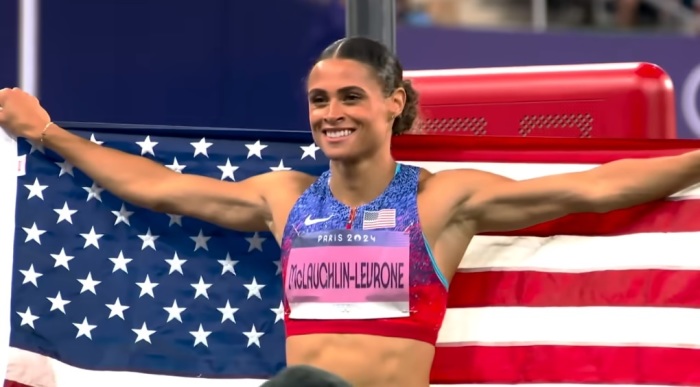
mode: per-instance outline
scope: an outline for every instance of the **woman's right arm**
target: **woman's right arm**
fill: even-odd
[[[99,185],[122,199],[135,205],[157,211],[193,217],[239,231],[267,231],[272,217],[269,202],[272,195],[292,194],[305,184],[309,176],[298,172],[290,171],[261,174],[239,182],[227,182],[197,175],[177,173],[158,163],[144,157],[133,155],[93,143],[53,124],[46,126],[52,120],[36,98],[18,89],[1,89],[0,94],[0,125],[13,135],[26,138],[35,142],[41,142],[91,178]],[[273,190],[279,186],[288,187],[284,190]]]
[[[57,153],[96,182],[100,186],[120,198],[135,205],[157,211],[194,217],[229,228],[241,231],[267,231],[266,223],[271,219],[271,213],[266,201],[265,188],[270,186],[270,180],[283,178],[282,174],[267,173],[237,182],[226,182],[198,175],[177,173],[152,160],[96,144],[59,127],[54,124],[49,127],[43,138],[43,144]]]

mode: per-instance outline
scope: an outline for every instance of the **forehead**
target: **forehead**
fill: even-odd
[[[308,83],[308,89],[321,89],[330,90],[337,89],[349,86],[357,86],[368,89],[380,87],[367,66],[357,61],[345,59],[326,59],[316,63],[309,74]]]

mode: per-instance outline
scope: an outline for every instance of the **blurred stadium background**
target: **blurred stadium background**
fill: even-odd
[[[310,64],[325,45],[345,35],[345,0],[167,1],[82,0],[0,1],[0,84],[17,84],[39,95],[56,120],[67,121],[287,129],[307,128],[303,81]],[[397,52],[409,70],[642,61],[658,64],[670,74],[676,93],[678,137],[700,137],[700,116],[698,110],[700,2],[691,0],[397,0]]]

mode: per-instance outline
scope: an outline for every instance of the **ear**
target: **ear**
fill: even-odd
[[[389,112],[395,117],[399,116],[403,111],[406,101],[406,90],[402,87],[396,88],[392,94],[387,98],[388,108]]]

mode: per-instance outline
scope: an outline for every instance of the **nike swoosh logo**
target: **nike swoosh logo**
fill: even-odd
[[[326,218],[311,219],[311,216],[307,216],[307,217],[304,222],[305,227],[306,226],[310,226],[315,224],[324,222],[332,218],[332,215]]]

